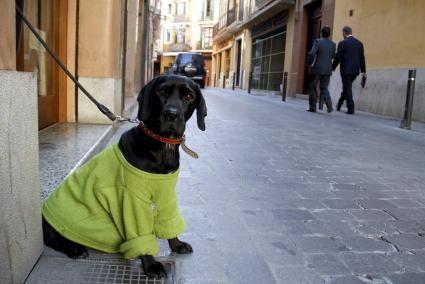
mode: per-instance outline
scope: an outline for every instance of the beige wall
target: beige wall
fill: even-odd
[[[80,1],[79,32],[79,64],[78,68],[79,76],[84,77],[96,77],[119,78],[120,74],[120,35],[121,5],[120,0],[88,0]]]
[[[137,50],[136,50],[138,38],[137,36],[138,28],[139,15],[143,11],[139,10],[143,8],[139,6],[139,0],[128,0],[127,3],[127,27],[126,50],[125,85],[125,96],[133,96],[139,91],[135,89],[135,80],[138,80],[135,77],[136,62],[141,60],[137,57]]]
[[[296,76],[292,76],[292,73],[296,73],[291,69],[293,65],[293,61],[294,41],[295,28],[294,21],[295,23],[296,12],[294,8],[290,8],[289,11],[288,20],[286,28],[286,40],[285,53],[284,72],[288,72],[286,92],[286,96],[289,96],[290,92],[290,88],[291,84],[295,85],[296,83]]]
[[[141,57],[142,47],[143,25],[144,5],[144,1],[143,0],[139,0],[140,15],[138,18],[137,26],[138,24],[137,32],[136,53],[136,58],[137,58],[135,66],[134,77],[136,78],[134,87],[136,92],[140,92],[141,89],[144,82],[142,79],[141,73],[142,67],[144,63],[142,65]]]
[[[344,25],[348,25],[352,27],[354,36],[359,38],[363,42],[365,49],[366,64],[368,69],[415,67],[425,67],[425,35],[424,31],[425,23],[425,1],[421,0],[411,0],[407,1],[393,0],[380,1],[362,0],[339,0],[335,2],[335,13],[333,35],[333,40],[337,42],[343,39],[341,31]],[[349,16],[349,10],[353,10],[353,16]]]
[[[15,45],[16,47],[15,39],[16,41],[15,26],[15,1],[9,0],[0,0],[0,37],[1,35],[0,44],[0,70],[16,70],[16,52]]]
[[[122,42],[121,35],[121,0],[85,0],[80,2],[79,28],[78,51],[78,70],[79,80],[84,87],[90,92],[93,97],[110,109],[114,113],[120,114],[122,109],[121,90],[121,46]],[[84,123],[112,123],[109,119],[98,111],[97,109],[80,90],[78,96],[78,121]]]
[[[244,39],[243,44],[244,56],[242,60],[243,60],[244,68],[243,89],[248,89],[249,81],[249,75],[251,68],[251,63],[252,43],[252,39],[251,30],[249,29],[245,29],[244,32]]]

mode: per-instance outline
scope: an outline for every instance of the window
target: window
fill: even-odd
[[[167,30],[166,33],[166,42],[169,43],[170,43],[171,39],[171,34],[170,30]]]
[[[252,88],[257,89],[278,91],[283,77],[286,36],[286,31],[284,30],[272,36],[265,38],[258,38],[253,40],[252,49]]]
[[[180,15],[185,15],[185,4],[187,3],[183,2],[179,2],[181,3],[177,3],[177,13],[175,14]]]
[[[209,27],[210,28],[203,28],[201,31],[201,48],[204,49],[210,49],[212,46],[212,40],[213,28]]]
[[[209,18],[212,17],[211,0],[206,0],[205,5],[205,18]]]
[[[176,38],[177,43],[185,43],[185,29],[183,28],[181,28],[177,30],[177,40]]]
[[[168,14],[172,14],[172,4],[170,4],[172,3],[168,4]]]

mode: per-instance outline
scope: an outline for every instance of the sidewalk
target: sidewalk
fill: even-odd
[[[176,256],[170,253],[165,242],[161,242],[161,260],[169,264],[173,277],[168,283],[401,283],[424,283],[425,275],[425,124],[414,123],[411,131],[398,129],[399,120],[358,112],[353,117],[339,111],[327,115],[326,111],[313,114],[306,112],[307,101],[288,98],[287,102],[282,102],[280,97],[248,95],[244,92],[219,89],[204,89],[204,94],[208,108],[205,133],[198,130],[194,118],[189,122],[186,133],[187,144],[200,155],[197,161],[182,153],[181,172],[177,188],[180,206],[188,226],[182,238],[192,244],[195,254],[187,256]],[[44,283],[54,283],[54,275],[62,275],[62,283],[75,283],[64,277],[65,272],[80,273],[88,267],[47,249],[39,264],[56,263],[57,272],[51,269],[45,275],[35,268],[32,276],[44,277]],[[119,256],[92,253],[88,261],[114,263]],[[132,125],[122,125],[108,143],[115,143],[122,132]],[[140,276],[137,263],[126,264],[122,271],[132,271]],[[105,273],[96,283],[110,283]],[[37,283],[31,276],[28,283]]]

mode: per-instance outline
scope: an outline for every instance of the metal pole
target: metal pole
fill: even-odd
[[[248,94],[252,93],[251,92],[252,77],[252,72],[249,73],[248,86]]]
[[[399,128],[411,130],[411,122],[413,107],[414,89],[415,85],[416,73],[416,69],[410,69],[408,75],[408,80],[407,89],[406,100],[404,116]]]
[[[233,74],[233,79],[232,88],[233,92],[235,89],[236,75],[235,71]]]
[[[226,77],[227,76],[223,75],[223,79],[222,86],[223,90],[225,87],[225,83]]]
[[[282,94],[282,101],[286,101],[286,97],[287,85],[287,79],[288,73],[286,72],[285,71],[283,77],[283,81],[282,85],[283,83]]]

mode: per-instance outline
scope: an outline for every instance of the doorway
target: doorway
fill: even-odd
[[[315,39],[320,37],[320,33],[322,20],[322,1],[317,1],[305,7],[307,11],[308,17],[308,28],[307,32],[306,51],[304,58],[307,58],[307,53],[311,50],[313,42]],[[307,66],[305,63],[304,70],[304,75],[303,92],[306,93],[308,92],[309,84],[309,71]]]
[[[66,117],[66,75],[54,61],[48,53],[26,26],[22,24],[20,36],[17,47],[17,71],[33,72],[37,73],[38,80],[37,84],[38,104],[38,128],[41,129],[60,121],[60,117]],[[68,0],[24,0],[19,3],[25,15],[62,62],[66,63],[66,47],[67,12]]]

